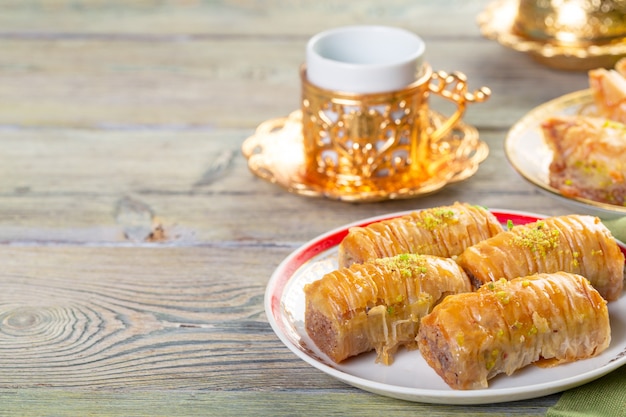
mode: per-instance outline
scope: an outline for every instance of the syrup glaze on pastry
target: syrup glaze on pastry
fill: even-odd
[[[419,326],[419,320],[448,294],[471,291],[469,279],[460,267],[451,259],[425,255],[404,254],[389,258],[374,259],[363,264],[356,264],[328,273],[320,279],[305,286],[305,325],[307,333],[319,348],[335,362],[340,362],[349,357],[375,349],[377,353],[377,363],[390,364],[393,360],[393,355],[401,345],[411,349],[416,347],[415,337]]]
[[[597,217],[585,215],[569,215],[548,218],[524,225],[513,226],[508,231],[478,243],[468,248],[456,260],[469,275],[475,287],[504,278],[510,279],[537,273],[570,272],[585,276],[607,301],[616,300],[621,295],[624,281],[624,255],[610,232]]]
[[[404,216],[374,223],[364,227],[353,227],[339,245],[338,263],[340,267],[347,267],[354,263],[361,263],[369,259],[387,257],[408,253],[425,254],[446,257],[457,256],[467,247],[482,240],[502,232],[503,228],[493,214],[483,207],[462,203],[456,203],[452,205],[426,209]]]
[[[488,380],[501,373],[510,375],[519,369],[533,363],[549,366],[595,356],[607,348],[611,339],[607,303],[583,276],[562,272],[552,274],[539,274],[508,281],[504,279],[488,283],[475,292],[452,295],[447,297],[427,315],[422,319],[417,339],[421,354],[429,365],[454,389],[488,388]]]

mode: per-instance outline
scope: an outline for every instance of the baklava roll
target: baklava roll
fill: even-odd
[[[309,336],[324,353],[337,363],[355,355],[375,349],[377,353],[376,363],[390,364],[397,349],[401,346],[416,349],[416,337],[420,318],[430,312],[433,306],[448,294],[471,291],[471,285],[467,276],[452,259],[424,255],[404,254],[393,257],[372,260],[364,264],[357,264],[328,273],[320,279],[305,286],[305,327]]]
[[[502,227],[494,215],[484,208],[463,203],[456,203],[450,206],[437,207],[414,212],[405,216],[373,223],[364,227],[352,227],[338,247],[339,267],[347,267],[354,263],[361,263],[369,259],[389,257],[405,253],[425,254],[446,257],[458,255],[467,247],[503,231]]]
[[[417,338],[421,355],[426,361],[444,380],[452,389],[468,389],[487,388],[489,379],[501,373],[509,375],[532,363],[543,366],[552,366],[595,356],[607,348],[611,339],[609,317],[606,302],[583,276],[562,272],[551,274],[539,274],[508,281],[504,279],[486,284],[475,292],[448,296],[426,316],[422,319]]]
[[[514,226],[505,232],[469,247],[456,260],[471,278],[474,287],[502,278],[509,279],[539,273],[547,273],[563,271],[584,275],[608,302],[616,300],[622,292],[624,280],[624,255],[610,232],[597,217],[585,215],[568,215],[566,216],[552,217],[523,225]]]

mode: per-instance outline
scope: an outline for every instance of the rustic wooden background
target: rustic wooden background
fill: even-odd
[[[382,415],[541,415],[558,395],[510,404],[463,407],[410,403],[370,394],[343,384],[305,364],[283,346],[269,326],[263,308],[264,287],[277,264],[301,244],[326,231],[355,220],[390,212],[467,201],[486,206],[561,215],[571,210],[525,183],[508,165],[501,145],[509,127],[533,107],[566,93],[587,87],[586,74],[553,70],[481,36],[475,18],[489,1],[363,0],[0,0],[0,389],[0,414],[13,415]],[[427,59],[435,69],[464,71],[473,89],[485,85],[493,89],[490,101],[470,107],[464,121],[477,126],[491,153],[474,177],[424,198],[368,204],[351,204],[292,195],[251,175],[239,147],[261,121],[286,115],[299,106],[299,73],[307,38],[322,30],[347,24],[387,24],[406,28],[420,34],[427,43]]]

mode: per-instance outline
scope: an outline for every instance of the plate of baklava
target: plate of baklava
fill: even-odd
[[[505,140],[505,153],[513,168],[524,178],[541,189],[584,212],[607,219],[626,217],[626,60],[620,60],[613,69],[600,68],[589,71],[589,89],[574,92],[557,98],[535,108],[512,126]]]
[[[265,311],[276,335],[295,355],[319,370],[343,382],[369,392],[410,401],[449,404],[483,404],[528,399],[560,392],[594,380],[626,364],[626,298],[623,294],[625,248],[596,216],[581,214],[551,217],[518,211],[489,209],[459,201],[450,205],[389,214],[345,225],[315,238],[292,253],[275,270],[268,283],[265,295]]]

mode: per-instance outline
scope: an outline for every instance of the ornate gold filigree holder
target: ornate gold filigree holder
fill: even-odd
[[[626,2],[621,0],[586,1],[576,0],[545,0],[541,1],[527,0],[498,0],[489,5],[477,18],[482,33],[486,38],[495,40],[504,46],[528,54],[537,61],[552,68],[567,70],[587,70],[600,67],[612,67],[621,57],[626,56]]]
[[[305,174],[310,183],[315,183],[325,188],[333,188],[348,193],[370,192],[378,190],[396,190],[411,184],[423,183],[433,176],[435,171],[451,156],[431,151],[434,145],[458,123],[468,103],[485,101],[491,92],[484,87],[474,92],[468,92],[466,77],[460,73],[432,72],[430,66],[424,65],[417,80],[402,90],[371,94],[355,94],[322,89],[308,82],[305,67],[301,67],[302,91],[302,129],[305,158]],[[428,107],[428,98],[432,93],[456,103],[456,112],[436,125],[431,122]]]
[[[431,166],[432,176],[422,181],[414,180],[385,189],[360,190],[337,188],[327,182],[322,184],[312,181],[305,173],[305,156],[303,143],[301,110],[297,110],[288,116],[268,120],[260,124],[253,135],[247,138],[242,145],[242,153],[247,160],[250,171],[257,176],[281,187],[292,193],[309,197],[322,197],[349,202],[371,202],[384,200],[413,198],[433,193],[450,184],[464,180],[472,176],[487,157],[489,152],[488,146],[479,139],[478,131],[472,126],[459,122],[431,148],[433,158],[439,161],[438,166]],[[436,112],[430,111],[428,118],[430,124],[436,127],[441,126],[445,118]]]

